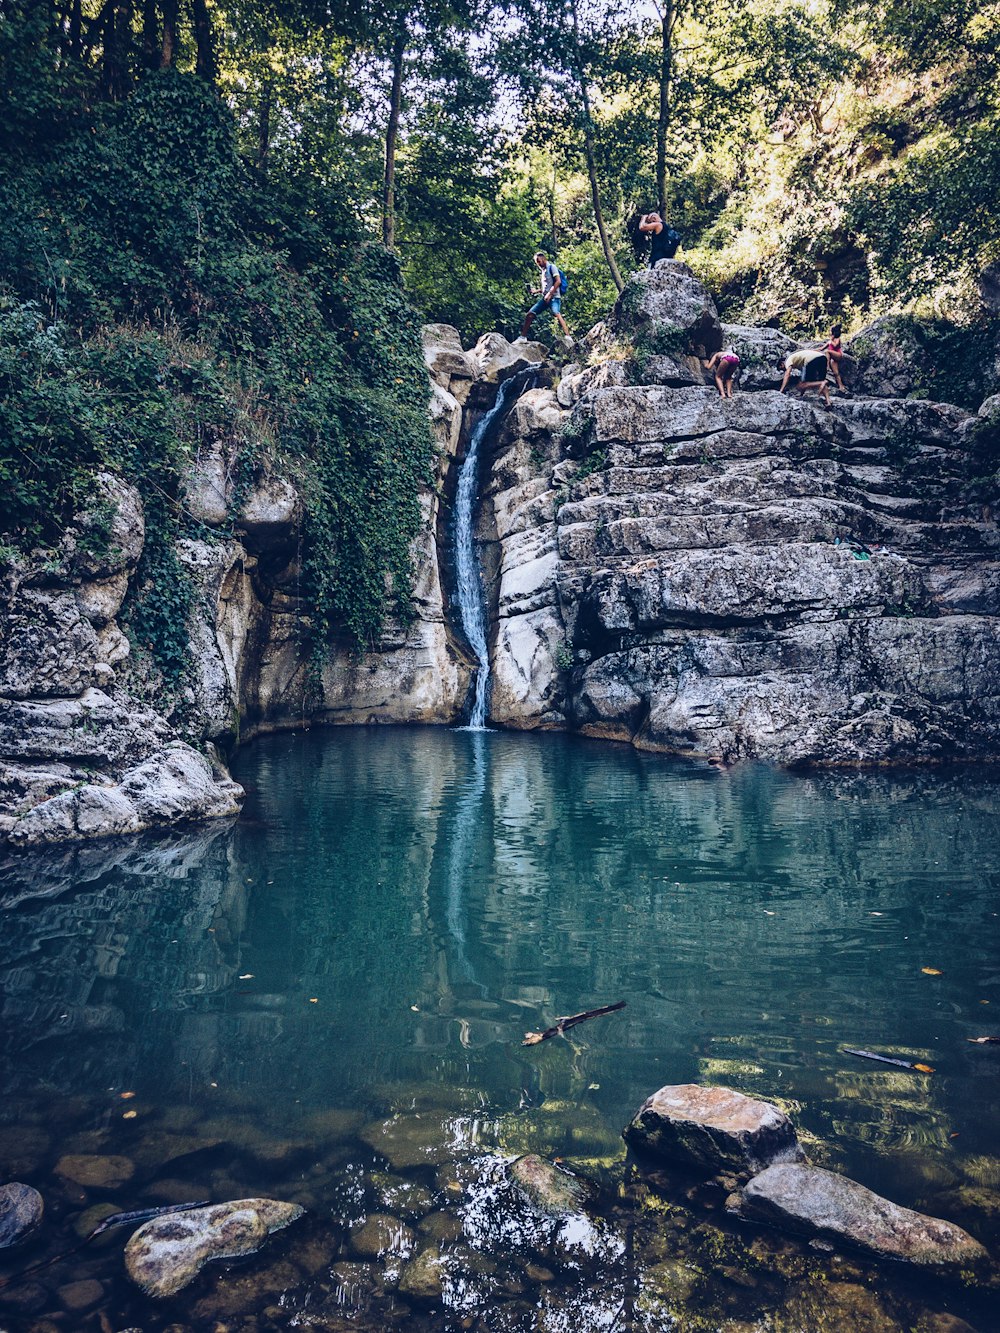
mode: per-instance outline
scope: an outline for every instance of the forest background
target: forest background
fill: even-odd
[[[307,500],[301,569],[316,650],[338,634],[369,644],[409,589],[409,549],[431,460],[419,322],[454,323],[468,342],[492,327],[514,336],[527,303],[533,251],[547,249],[571,277],[565,312],[579,335],[607,313],[628,273],[642,261],[637,217],[661,203],[682,237],[682,256],[717,295],[723,318],[814,336],[839,319],[847,332],[887,316],[926,352],[924,394],[974,406],[996,388],[996,311],[981,295],[1000,286],[1000,4],[995,0],[618,0],[159,0],[0,0],[0,486],[5,567],[41,551],[56,569],[62,533],[73,520],[93,545],[109,539],[94,477],[110,469],[136,483],[146,506],[147,546],[124,620],[168,689],[184,677],[191,592],[176,553],[178,537],[197,529],[183,507],[183,467],[207,441],[224,441],[236,498],[264,470],[293,476]]]

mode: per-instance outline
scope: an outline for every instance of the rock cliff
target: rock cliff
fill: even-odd
[[[788,764],[863,764],[996,755],[998,734],[998,533],[992,510],[975,496],[991,419],[991,402],[976,417],[948,405],[906,399],[838,396],[831,407],[777,392],[779,358],[792,344],[774,331],[721,326],[710,299],[683,264],[671,261],[631,279],[607,327],[597,332],[586,365],[565,368],[558,390],[533,389],[516,404],[494,450],[485,496],[496,551],[493,719],[514,727],[564,727],[653,749],[724,759],[756,757]],[[730,401],[705,385],[693,353],[732,344],[744,360],[741,384]]]
[[[978,488],[997,435],[995,399],[974,416],[948,405],[890,397],[897,380],[879,365],[844,363],[859,396],[836,397],[831,409],[777,391],[782,357],[797,344],[775,330],[722,325],[710,296],[683,264],[671,261],[632,277],[608,321],[586,336],[577,363],[555,368],[540,345],[486,334],[470,352],[448,326],[427,325],[424,334],[439,469],[422,498],[425,526],[414,547],[413,618],[388,627],[371,652],[334,651],[318,680],[310,674],[301,645],[310,610],[300,594],[301,500],[288,480],[266,475],[239,496],[223,445],[209,445],[191,461],[184,501],[202,536],[181,541],[177,554],[197,589],[189,631],[193,669],[177,698],[162,699],[117,620],[144,546],[143,509],[138,493],[110,474],[100,478],[98,500],[113,515],[111,539],[94,555],[87,512],[78,516],[57,553],[8,566],[0,593],[0,837],[16,847],[120,833],[238,811],[241,795],[218,756],[256,733],[314,723],[455,722],[465,706],[473,667],[450,601],[450,497],[469,432],[495,399],[499,382],[534,364],[541,384],[521,396],[488,446],[478,527],[491,621],[491,718],[505,727],[569,729],[680,754],[807,764],[860,764],[997,755],[1000,568],[996,523]],[[721,400],[698,359],[726,345],[743,361],[736,396]]]

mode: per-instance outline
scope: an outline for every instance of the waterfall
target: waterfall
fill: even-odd
[[[460,471],[456,501],[455,554],[457,578],[457,596],[462,627],[477,659],[474,699],[468,725],[469,730],[484,730],[486,721],[489,668],[486,609],[480,569],[476,558],[473,535],[479,463],[479,448],[497,418],[502,414],[510,397],[520,392],[533,372],[508,378],[500,387],[496,402],[478,423],[471,437],[466,457]]]

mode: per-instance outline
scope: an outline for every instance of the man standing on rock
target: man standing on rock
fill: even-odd
[[[561,314],[562,275],[557,267],[544,252],[537,252],[534,256],[534,262],[541,274],[540,297],[526,314],[522,327],[520,336],[526,338],[535,316],[550,311],[555,317],[567,338],[571,338],[570,330]]]

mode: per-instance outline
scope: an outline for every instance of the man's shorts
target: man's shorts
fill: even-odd
[[[548,310],[556,314],[561,313],[561,297],[557,295],[547,302],[541,297],[531,308],[530,313],[536,316]]]
[[[823,382],[826,377],[828,365],[826,354],[822,353],[806,364],[802,378],[802,383],[810,383]]]

